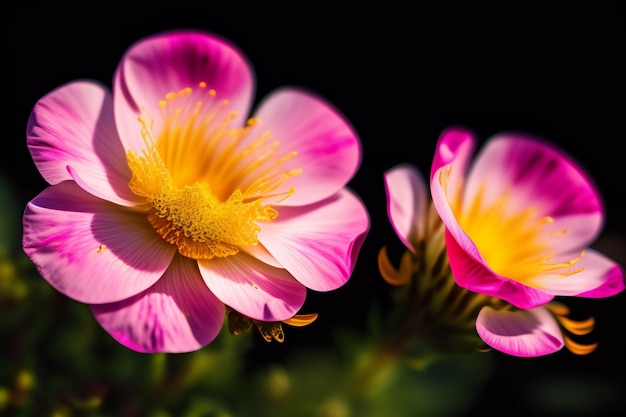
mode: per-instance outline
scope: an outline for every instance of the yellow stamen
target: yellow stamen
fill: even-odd
[[[569,308],[565,305],[561,303],[553,301],[547,304],[546,305],[547,308],[554,314],[558,316],[564,316],[570,314],[570,312]]]
[[[296,315],[289,319],[283,320],[283,323],[287,324],[292,326],[299,327],[305,326],[311,323],[317,319],[318,315],[317,313],[312,313],[309,314]]]
[[[139,152],[128,151],[127,161],[132,174],[129,186],[135,194],[146,199],[152,208],[148,215],[148,220],[160,236],[169,243],[176,245],[182,255],[195,259],[209,259],[237,254],[241,246],[258,244],[259,223],[272,221],[279,213],[265,202],[270,198],[274,202],[287,198],[295,191],[293,187],[286,189],[278,188],[288,179],[300,173],[300,169],[279,170],[280,166],[296,156],[294,151],[279,156],[279,141],[269,141],[269,131],[253,139],[249,138],[251,130],[261,122],[256,118],[250,119],[243,128],[231,128],[231,123],[237,118],[237,112],[226,110],[229,101],[217,98],[217,93],[201,81],[199,95],[190,88],[168,93],[160,103],[162,122],[158,135],[153,134],[153,121],[144,111],[139,119],[146,148]]]
[[[571,269],[584,255],[583,251],[576,258],[563,262],[551,262],[556,253],[549,252],[551,238],[557,238],[568,232],[564,230],[556,233],[548,233],[544,228],[555,221],[549,216],[537,217],[537,211],[532,207],[522,210],[513,209],[512,200],[506,193],[488,204],[485,200],[485,189],[483,185],[479,190],[473,200],[464,208],[458,206],[456,214],[460,224],[479,249],[481,254],[491,269],[498,274],[515,280],[529,286],[539,287],[540,285],[533,279],[537,276],[549,273],[555,273],[565,277],[582,271],[582,269]]]
[[[577,343],[573,341],[568,337],[564,335],[564,341],[566,348],[576,355],[586,355],[591,353],[597,348],[598,344],[597,342],[592,344],[585,345]]]
[[[400,273],[391,263],[388,257],[386,247],[382,247],[378,255],[378,262],[379,270],[381,274],[385,281],[392,285],[397,286],[408,284],[411,278],[411,269],[404,268],[405,273]],[[407,269],[409,273],[406,273]],[[401,258],[404,260],[405,257]]]
[[[577,335],[585,335],[591,332],[595,325],[595,321],[593,317],[587,319],[582,321],[577,321],[563,317],[559,317],[559,320],[565,329],[571,333]]]

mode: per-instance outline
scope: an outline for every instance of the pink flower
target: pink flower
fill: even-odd
[[[28,148],[41,175],[52,185],[27,204],[23,219],[23,247],[42,275],[55,289],[80,302],[89,304],[98,322],[120,343],[139,352],[182,352],[195,350],[211,342],[219,332],[225,319],[225,305],[254,320],[276,322],[292,318],[304,303],[307,288],[323,292],[339,288],[349,279],[369,227],[369,216],[361,200],[346,185],[361,164],[361,147],[357,134],[337,110],[313,93],[292,87],[274,91],[258,104],[253,117],[246,120],[253,104],[255,83],[253,70],[243,54],[227,41],[208,33],[183,31],[159,34],[141,40],[127,50],[115,72],[112,94],[103,84],[88,80],[72,81],[52,91],[36,103],[28,123]]]
[[[476,140],[472,133],[462,128],[449,128],[440,136],[432,166],[430,186],[434,204],[446,228],[446,245],[451,269],[457,284],[473,292],[499,298],[517,307],[517,311],[500,311],[485,306],[478,316],[477,329],[482,339],[493,348],[515,355],[528,356],[543,355],[560,349],[564,344],[559,328],[543,306],[558,296],[600,298],[614,295],[624,290],[624,275],[621,266],[587,246],[600,234],[604,219],[603,209],[599,194],[582,168],[560,150],[540,139],[517,133],[504,133],[490,139],[474,160],[470,161]]]

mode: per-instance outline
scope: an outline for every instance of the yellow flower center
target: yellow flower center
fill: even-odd
[[[551,273],[568,276],[579,272],[583,269],[570,269],[583,257],[583,251],[576,258],[563,262],[557,262],[553,260],[555,253],[550,251],[550,239],[565,234],[567,230],[551,233],[544,228],[554,221],[550,216],[538,217],[534,207],[516,210],[512,206],[512,201],[506,194],[488,204],[484,202],[484,189],[482,188],[464,211],[460,209],[455,210],[459,223],[478,248],[485,261],[494,272],[532,287],[540,286],[533,278],[540,275]]]
[[[155,140],[152,130],[152,119],[144,112],[139,119],[146,148],[139,153],[128,151],[127,160],[132,176],[128,186],[137,195],[146,199],[150,207],[148,219],[158,234],[167,242],[176,245],[180,254],[193,259],[209,259],[237,254],[240,247],[258,244],[260,223],[274,220],[279,214],[266,200],[279,201],[292,195],[295,190],[291,188],[280,190],[280,186],[291,177],[300,173],[300,169],[280,170],[280,165],[294,157],[296,152],[278,155],[279,142],[269,142],[269,131],[251,140],[248,136],[252,128],[259,123],[259,119],[249,119],[245,127],[235,128],[230,126],[237,113],[227,110],[228,100],[217,100],[217,93],[201,82],[199,92],[188,88],[176,93],[169,93],[161,103],[162,126]]]

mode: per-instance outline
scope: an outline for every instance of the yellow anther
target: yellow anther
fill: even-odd
[[[279,185],[301,172],[300,168],[280,171],[279,166],[297,155],[292,151],[278,156],[279,141],[268,141],[269,131],[252,140],[246,139],[252,127],[262,122],[257,118],[250,118],[244,127],[234,128],[230,126],[239,114],[231,110],[225,117],[215,106],[228,106],[228,99],[218,102],[210,98],[217,94],[213,89],[201,91],[204,100],[198,100],[197,95],[190,97],[193,89],[185,88],[176,93],[169,92],[159,104],[162,110],[162,130],[153,135],[153,121],[144,111],[139,118],[142,134],[146,147],[139,152],[128,151],[127,162],[132,174],[129,187],[137,195],[145,198],[152,208],[147,218],[155,230],[164,240],[176,246],[182,255],[194,259],[209,259],[237,254],[241,246],[257,245],[261,224],[274,220],[279,213],[265,202],[271,198],[273,203],[294,193],[294,188],[278,190]],[[199,82],[200,88],[206,88],[206,82]],[[246,146],[238,146],[245,140]]]
[[[594,329],[595,323],[595,318],[591,317],[585,320],[579,321],[573,320],[566,317],[559,317],[559,320],[565,329],[571,333],[577,335],[584,335],[590,333]]]
[[[597,342],[592,344],[585,345],[575,342],[568,337],[564,335],[564,341],[566,348],[576,355],[586,355],[591,353],[597,348],[598,344]]]

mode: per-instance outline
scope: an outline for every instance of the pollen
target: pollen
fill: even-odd
[[[566,235],[567,229],[555,232],[548,228],[555,221],[549,216],[539,216],[536,209],[531,206],[521,209],[513,209],[512,200],[506,194],[488,204],[484,200],[484,189],[481,189],[465,210],[458,210],[459,222],[475,244],[489,267],[498,274],[515,280],[531,287],[538,287],[533,278],[546,274],[553,274],[565,277],[581,272],[583,268],[575,268],[576,263],[584,256],[583,252],[570,260],[555,260],[556,253],[550,249],[555,245],[554,240]]]
[[[157,233],[167,242],[176,246],[181,255],[195,259],[207,259],[234,255],[244,246],[257,245],[262,223],[274,220],[279,214],[270,204],[286,199],[296,190],[283,184],[301,171],[296,167],[283,168],[298,154],[294,151],[281,151],[280,141],[271,140],[269,131],[251,130],[261,125],[261,119],[251,118],[241,127],[232,127],[238,116],[237,111],[228,108],[230,103],[201,81],[195,89],[189,88],[169,93],[159,103],[161,120],[157,124],[145,110],[139,119],[145,148],[138,152],[128,151],[127,162],[132,174],[129,187],[138,196],[145,198],[150,207],[148,220]]]

